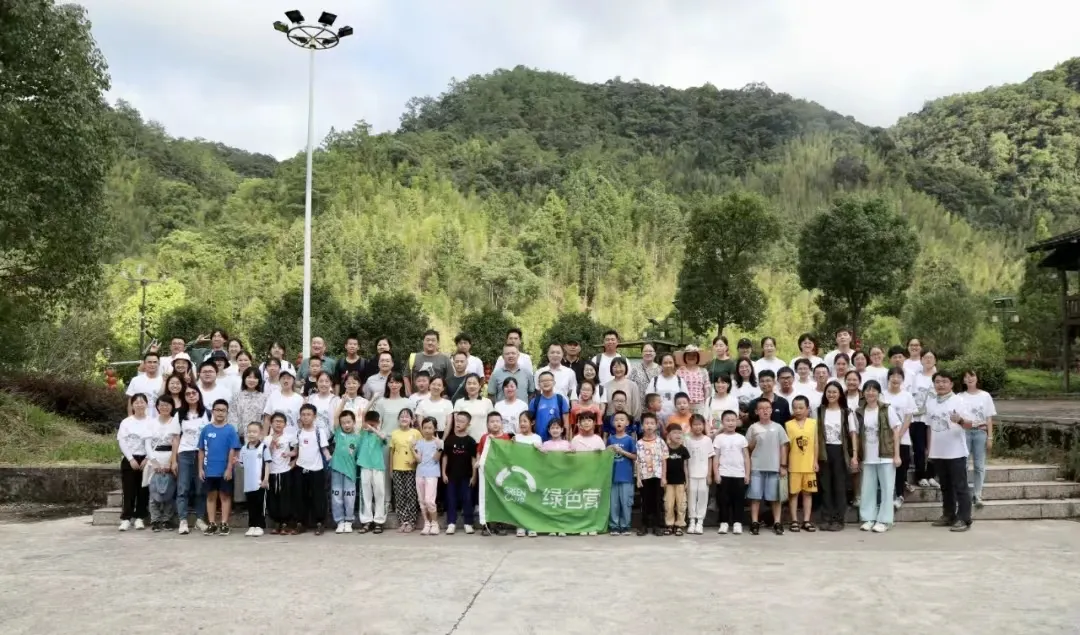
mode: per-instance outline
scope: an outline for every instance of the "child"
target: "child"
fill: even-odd
[[[627,427],[627,433],[631,435],[636,441],[639,436],[632,418],[627,409],[628,400],[626,394],[622,391],[614,391],[611,395],[611,404],[614,412],[606,417],[602,431],[606,438],[614,434],[614,414],[620,412],[627,412],[630,418],[630,422]]]
[[[714,458],[715,452],[712,439],[705,434],[706,426],[705,417],[695,413],[691,419],[691,433],[685,444],[690,456],[688,466],[688,490],[687,494],[689,527],[687,533],[699,535],[703,533],[703,522],[707,511],[710,487],[714,470]]]
[[[364,416],[364,422],[359,436],[355,462],[360,471],[359,475],[362,495],[360,514],[360,526],[357,533],[365,533],[371,531],[376,534],[383,533],[386,516],[386,465],[384,451],[387,441],[387,436],[381,429],[381,416],[378,410],[369,410]]]
[[[204,481],[207,494],[208,525],[203,535],[221,535],[226,536],[230,534],[229,521],[231,509],[233,487],[232,476],[236,453],[241,447],[236,428],[228,424],[229,402],[223,399],[218,399],[213,403],[211,424],[204,427],[200,434],[198,459],[200,480]],[[214,524],[218,501],[221,501],[221,525]]]
[[[296,520],[298,485],[298,473],[295,469],[295,462],[297,455],[297,440],[295,435],[288,431],[286,414],[277,411],[270,417],[270,427],[271,431],[266,443],[270,456],[269,484],[267,490],[266,505],[268,515],[275,524],[271,531],[271,535],[288,534],[296,534],[289,526]]]
[[[413,452],[417,463],[416,474],[416,487],[421,513],[424,523],[421,535],[436,535],[440,532],[437,517],[436,501],[437,483],[440,476],[440,459],[442,451],[442,441],[435,436],[437,428],[437,420],[431,416],[422,420],[420,430],[422,437],[413,444]]]
[[[483,488],[484,470],[484,451],[489,439],[509,440],[513,437],[504,431],[502,415],[497,411],[490,411],[486,417],[486,432],[479,441],[477,449],[478,461],[478,471],[479,481]],[[482,536],[488,536],[495,535],[500,536],[505,535],[501,523],[484,522],[482,529]]]
[[[533,420],[529,412],[522,412],[519,417],[519,422],[518,433],[513,438],[513,442],[532,446],[539,450],[542,448],[542,441],[540,436],[533,431]],[[516,537],[537,537],[537,532],[519,526],[516,531]]]
[[[296,533],[303,533],[304,523],[314,523],[316,537],[323,534],[323,521],[326,516],[326,480],[323,467],[330,462],[331,456],[328,449],[328,441],[316,426],[317,410],[313,404],[303,404],[299,412],[300,428],[297,435],[297,450],[296,467],[300,469],[297,480],[299,492],[297,499],[296,520]]]
[[[152,531],[159,532],[166,529],[171,519],[175,514],[174,501],[176,487],[174,454],[178,448],[181,431],[179,423],[174,414],[175,407],[172,398],[163,394],[156,402],[158,417],[149,419],[146,428],[147,435],[144,439],[144,449],[148,462],[144,468],[143,482],[148,483],[149,507]]]
[[[738,412],[734,409],[723,412],[721,416],[722,432],[715,437],[713,444],[716,454],[717,476],[717,503],[719,510],[719,534],[727,534],[730,523],[733,534],[742,534],[741,520],[744,512],[744,499],[745,489],[751,480],[749,451],[746,438],[735,431],[740,421]]]
[[[589,412],[593,414],[594,426],[597,418],[601,416],[604,408],[595,398],[595,387],[592,381],[583,380],[578,389],[578,397],[572,404],[570,412],[570,428],[568,436],[572,439],[578,435],[578,420],[583,412]]]
[[[789,441],[788,465],[789,475],[789,491],[790,531],[795,532],[802,530],[815,533],[817,527],[811,522],[813,494],[817,492],[817,474],[819,470],[817,439],[817,420],[808,417],[810,404],[807,397],[800,395],[793,399],[793,419],[786,423],[785,431]],[[798,519],[798,500],[801,492],[803,511],[803,521],[800,526]]]
[[[596,415],[590,411],[584,411],[579,413],[577,421],[578,431],[571,441],[571,451],[575,452],[598,451],[602,451],[605,447],[603,439],[595,433]]]
[[[667,442],[668,448],[666,462],[664,468],[664,502],[665,524],[664,535],[670,535],[683,536],[686,525],[686,488],[687,466],[690,456],[689,450],[683,445],[683,429],[678,422],[669,422],[667,430]],[[701,416],[696,414],[692,416]]]
[[[390,447],[392,459],[392,478],[394,507],[400,524],[399,531],[406,533],[412,533],[416,521],[417,509],[416,471],[417,463],[413,449],[415,442],[422,438],[421,432],[412,427],[413,413],[408,409],[402,409],[398,416],[398,428],[390,434]]]
[[[269,449],[262,441],[262,425],[258,422],[250,422],[246,430],[246,443],[240,452],[240,463],[243,467],[244,492],[248,510],[248,530],[244,536],[251,537],[259,537],[265,534],[265,517],[264,512],[265,494],[268,484],[271,456]]]
[[[330,464],[331,474],[331,508],[333,519],[336,525],[335,534],[353,533],[354,512],[356,507],[356,480],[357,458],[360,436],[355,430],[356,416],[351,410],[341,410],[334,424],[334,447]]]
[[[629,535],[631,512],[634,495],[634,463],[637,458],[637,442],[625,432],[630,423],[629,413],[618,411],[612,415],[614,433],[607,438],[606,444],[615,454],[612,473],[612,488],[610,498],[610,522],[609,533],[613,536],[622,536]]]
[[[641,525],[638,531],[638,536],[648,535],[650,528],[656,536],[661,536],[661,495],[665,482],[665,461],[668,455],[667,445],[657,434],[657,425],[656,417],[647,412],[642,418],[643,435],[637,444],[636,470],[637,484],[642,496]]]
[[[408,397],[413,410],[415,410],[419,402],[429,397],[429,391],[431,375],[428,371],[421,370],[415,373],[413,380],[413,391]]]
[[[657,393],[649,393],[645,399],[645,405],[646,411],[654,415],[660,428],[666,426],[668,420],[668,416],[662,412],[663,408],[663,399],[661,395]],[[640,437],[640,424],[628,430],[636,440]]]
[[[553,419],[548,426],[549,440],[543,442],[540,449],[544,452],[567,452],[571,451],[570,442],[563,437],[563,426],[561,420]]]
[[[471,416],[468,412],[455,412],[454,417],[454,427],[444,438],[444,451],[442,459],[443,481],[446,486],[447,500],[446,510],[447,518],[446,535],[455,534],[459,503],[463,511],[465,534],[473,534],[474,507],[472,499],[472,488],[476,481],[477,473],[476,469],[477,442],[468,432]]]
[[[667,419],[667,424],[661,429],[665,431],[669,430],[672,423],[676,423],[682,428],[684,435],[690,432],[690,419],[692,414],[690,400],[688,393],[680,392],[675,395],[675,412],[670,415]]]
[[[761,501],[768,501],[771,505],[773,520],[773,530],[776,535],[782,535],[784,530],[781,521],[781,503],[779,497],[779,478],[787,474],[787,451],[788,439],[784,428],[772,420],[772,405],[767,399],[757,400],[755,411],[758,420],[750,426],[746,435],[751,456],[751,477],[748,495],[751,500],[751,534],[758,535],[760,528],[759,515]]]

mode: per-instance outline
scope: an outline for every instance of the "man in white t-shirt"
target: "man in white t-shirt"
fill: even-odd
[[[516,367],[528,369],[530,373],[535,376],[535,368],[529,355],[523,351],[522,344],[522,333],[521,328],[513,327],[507,333],[505,345],[515,347],[518,352]],[[501,355],[496,362],[493,371],[505,368],[505,359]]]
[[[462,332],[455,337],[455,343],[457,351],[465,353],[467,360],[465,374],[476,374],[481,377],[484,377],[484,366],[481,359],[471,354],[471,348],[472,344],[470,335],[466,333]]]
[[[220,399],[230,403],[232,402],[233,394],[226,385],[217,381],[218,371],[216,364],[212,359],[208,359],[199,365],[199,389],[201,393],[204,406],[207,410],[212,410],[214,402]]]
[[[626,359],[616,351],[620,340],[619,334],[614,330],[608,330],[603,335],[603,352],[597,355],[592,358],[593,363],[597,365],[598,369],[598,377],[600,385],[604,385],[613,378],[611,371],[611,363],[618,358]]]
[[[967,461],[968,451],[966,430],[972,428],[972,421],[966,417],[963,401],[953,393],[953,379],[948,373],[938,372],[933,377],[935,394],[927,399],[925,405],[925,416],[929,437],[929,458],[934,462],[941,486],[943,511],[941,518],[933,522],[933,526],[943,527],[948,526],[955,532],[967,531],[972,524],[970,499],[967,480]]]
[[[154,407],[156,399],[164,390],[163,379],[159,372],[159,356],[153,352],[147,352],[143,358],[143,365],[144,373],[138,374],[130,381],[125,392],[128,397],[138,394],[142,394],[147,398],[148,412],[155,412]],[[128,415],[131,416],[131,404],[128,400]]]
[[[573,398],[577,391],[577,380],[575,372],[561,363],[564,357],[564,350],[561,344],[553,343],[548,346],[547,356],[548,364],[537,370],[537,377],[544,372],[550,372],[553,376],[555,393],[565,396],[569,399]]]
[[[163,377],[172,374],[172,362],[173,358],[186,352],[186,344],[183,338],[177,337],[172,337],[169,343],[169,355],[159,356],[159,372]],[[158,354],[158,344],[152,344],[149,350]]]
[[[835,340],[837,345],[837,349],[831,351],[824,357],[824,362],[829,368],[831,374],[835,375],[835,358],[840,353],[846,354],[849,360],[855,351],[851,347],[852,335],[850,330],[846,328],[840,328],[835,333]]]
[[[792,369],[784,365],[777,373],[777,381],[779,388],[776,392],[777,395],[785,399],[788,403],[789,411],[793,411],[793,399],[800,394],[794,388],[794,373]]]

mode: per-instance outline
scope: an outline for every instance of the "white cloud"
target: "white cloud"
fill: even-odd
[[[338,0],[339,24],[351,24],[357,32],[338,49],[318,54],[316,78],[316,135],[321,138],[330,127],[346,128],[363,118],[380,130],[394,129],[408,97],[440,93],[450,79],[521,64],[599,82],[615,76],[682,87],[707,83],[734,88],[760,80],[774,89],[812,100],[872,125],[887,125],[935,97],[1024,79],[1075,54],[1080,35],[1080,4],[1051,0],[941,0],[937,1],[795,0],[724,1],[718,0],[613,0],[522,2],[491,0]],[[206,138],[284,158],[303,148],[306,133],[307,63],[305,53],[289,44],[269,26],[290,6],[247,0],[200,0],[149,2],[142,0],[83,0],[94,24],[94,34],[109,61],[113,79],[111,97],[128,99],[149,118],[161,121],[173,135]],[[332,6],[296,4],[310,18]]]

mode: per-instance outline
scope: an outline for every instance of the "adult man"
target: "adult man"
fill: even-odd
[[[843,327],[836,330],[835,337],[837,348],[827,353],[824,359],[824,363],[828,366],[831,374],[835,374],[835,362],[836,356],[840,353],[844,353],[850,359],[852,355],[855,351],[850,346],[852,339],[851,333],[849,329]]]
[[[228,340],[228,334],[222,328],[218,327],[211,331],[209,338],[204,335],[199,335],[189,352],[193,363],[199,365],[204,361],[209,360],[210,355],[217,351],[222,351],[227,353],[224,348]],[[206,343],[208,340],[210,344],[210,348],[194,348],[195,345]],[[210,409],[209,404],[206,408]]]
[[[933,459],[940,482],[942,497],[942,516],[931,524],[938,527],[949,526],[953,532],[967,531],[972,524],[971,505],[967,480],[967,464],[968,448],[966,431],[974,425],[964,407],[963,400],[953,393],[953,377],[947,373],[937,372],[933,377],[935,395],[927,399],[925,405],[925,415],[930,437],[928,458]]]
[[[465,351],[457,350],[451,358],[453,371],[445,381],[445,397],[455,403],[465,395],[464,383],[466,378],[472,373],[468,372],[469,355]],[[483,374],[479,375],[482,388],[483,380]]]
[[[790,411],[793,411],[793,400],[798,394],[794,388],[794,371],[790,368],[784,365],[777,373],[779,388],[777,395],[783,398],[788,404]],[[811,412],[810,418],[815,418],[816,413]]]
[[[617,352],[619,341],[619,334],[614,329],[606,331],[603,335],[603,351],[594,357],[592,361],[598,368],[598,378],[601,385],[605,384],[613,378],[611,371],[611,363],[617,358],[626,359]]]
[[[127,387],[125,394],[130,397],[141,393],[147,398],[148,412],[157,412],[153,408],[157,398],[164,390],[163,380],[159,372],[159,356],[153,352],[149,352],[144,355],[142,364],[144,372],[133,377]],[[132,415],[130,399],[128,400],[128,415]]]
[[[180,337],[172,337],[169,342],[169,354],[164,356],[159,356],[159,371],[162,376],[166,376],[172,373],[172,358],[186,352],[186,345],[184,339]],[[150,352],[158,353],[158,346],[155,342],[149,349]]]
[[[790,407],[788,401],[775,393],[776,381],[774,373],[770,370],[765,370],[758,376],[758,386],[763,394],[749,404],[750,423],[754,423],[757,409],[757,404],[761,401],[768,401],[771,405],[771,420],[783,425],[792,418]]]
[[[462,332],[455,337],[455,343],[457,350],[464,353],[467,359],[465,373],[473,373],[484,378],[484,366],[482,360],[475,356],[471,355],[471,345],[472,347],[471,337],[468,333]]]
[[[450,375],[451,363],[449,357],[439,351],[440,334],[436,330],[430,329],[423,335],[423,350],[413,356],[413,361],[410,371],[413,376],[419,371],[426,371],[432,379],[438,377],[444,380]]]
[[[199,389],[201,393],[204,406],[207,410],[212,410],[215,402],[219,400],[223,400],[230,403],[233,396],[228,387],[217,382],[218,370],[214,360],[208,359],[199,365]]]
[[[549,363],[537,370],[537,377],[542,376],[544,372],[549,372],[553,376],[555,392],[570,399],[576,394],[578,384],[576,376],[573,370],[563,365],[564,350],[562,346],[556,343],[548,345],[547,358]]]
[[[298,371],[298,375],[301,383],[306,381],[310,376],[309,362],[310,358],[320,358],[322,362],[321,370],[330,373],[333,378],[337,376],[336,369],[337,361],[333,356],[328,356],[325,341],[322,337],[317,336],[312,338],[310,348],[310,354],[309,358],[303,360]]]
[[[346,377],[351,373],[355,373],[359,378],[367,361],[359,355],[360,346],[358,336],[351,334],[345,338],[345,348],[346,354],[344,358],[338,361],[336,370],[337,376],[336,382],[344,391],[344,384]]]
[[[535,390],[533,371],[519,362],[519,352],[516,346],[508,343],[504,346],[503,353],[500,359],[505,360],[503,366],[495,369],[492,373],[488,383],[488,393],[496,403],[504,398],[503,382],[509,377],[513,377],[517,382],[517,395],[525,400],[531,397]]]
[[[580,341],[576,339],[571,339],[564,343],[564,350],[565,356],[563,364],[574,371],[577,383],[580,385],[584,378],[584,369],[586,361],[580,357],[581,349]]]
[[[518,352],[518,366],[526,368],[532,373],[535,367],[532,362],[531,358],[527,353],[523,352],[522,345],[522,332],[520,328],[516,327],[512,327],[507,333],[505,344],[509,346],[513,346]],[[497,370],[503,368],[506,362],[505,358],[501,356],[496,362],[493,370]],[[518,387],[520,392],[521,386]]]

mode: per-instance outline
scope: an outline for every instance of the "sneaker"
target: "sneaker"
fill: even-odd
[[[898,496],[894,499],[893,504],[894,510],[898,510],[901,509],[904,503],[904,496]]]
[[[775,535],[784,535],[784,529],[782,523],[777,522],[773,524],[773,530]]]
[[[186,535],[190,533],[188,524],[187,520],[179,520],[178,533],[180,535]]]
[[[313,532],[315,536],[320,536],[323,534],[324,528],[323,524],[320,522],[321,523],[317,523]]]
[[[495,524],[492,528],[492,533],[496,536],[502,536],[506,533],[500,524]]]
[[[226,536],[230,535],[231,531],[230,526],[224,523],[219,526],[217,534],[221,536]]]
[[[950,529],[951,532],[955,532],[959,533],[968,531],[971,527],[971,524],[958,520]]]
[[[426,536],[431,534],[431,523],[426,521],[422,529],[419,533],[422,535]]]
[[[939,483],[936,479],[932,478],[931,478],[929,479],[928,480],[929,486],[935,488],[940,488],[940,484]]]
[[[536,531],[529,530],[527,533],[528,537],[537,537],[538,535]]]
[[[343,534],[344,532],[344,522],[338,522],[335,531],[336,534]]]
[[[255,527],[249,527],[249,529],[244,533],[245,537],[251,537],[255,536]]]
[[[729,527],[728,523],[721,523],[719,526],[717,533],[722,535],[728,533]]]
[[[944,516],[942,516],[930,524],[934,527],[950,527],[954,525],[955,521]]]
[[[975,497],[974,498],[974,507],[977,509],[982,509],[984,505],[984,503],[981,497],[982,496],[977,496]]]
[[[522,528],[517,528],[516,532],[516,536],[519,537],[525,537],[526,535],[526,531]]]
[[[853,500],[852,506],[855,507],[859,507],[860,505],[861,499],[859,496],[855,496]]]
[[[759,535],[760,527],[760,522],[751,522],[750,533],[753,535]]]
[[[871,531],[875,523],[872,521],[867,521],[862,523],[860,527],[860,531]]]
[[[344,524],[343,533],[353,533],[354,529],[353,528],[353,523],[350,521],[345,521]]]
[[[586,536],[597,536],[598,534],[599,533],[595,531],[594,531],[587,532]]]
[[[197,518],[195,523],[197,531],[205,531],[209,524],[205,520],[201,518]]]
[[[464,524],[464,533],[468,535],[470,535],[474,533],[474,529],[472,525],[468,524]]]
[[[203,535],[211,536],[217,534],[217,526],[213,523],[208,523],[202,531]]]
[[[889,529],[888,525],[883,523],[879,522],[873,525],[872,531],[876,533],[885,533]]]
[[[131,527],[131,521],[124,519],[126,520],[122,520],[119,526],[119,531],[124,532],[128,531]]]
[[[445,534],[447,535],[451,535],[455,534],[456,530],[456,525],[453,523],[449,523],[451,524],[448,524],[445,530]]]
[[[164,527],[164,523],[158,522],[155,523],[151,522],[151,528],[154,533],[158,533],[162,531]]]
[[[134,521],[134,529],[139,530],[144,530],[145,528],[145,524],[143,520],[144,519],[138,518]]]
[[[735,535],[741,535],[742,533],[742,524],[737,522],[733,524],[732,529],[732,533]]]
[[[563,532],[559,532],[556,534],[554,534],[558,537],[566,537],[567,534]]]
[[[915,491],[915,487],[910,483],[905,483],[905,490],[907,493],[911,493]]]
[[[931,486],[929,480],[924,478],[918,481],[918,485],[921,487],[929,487]]]

